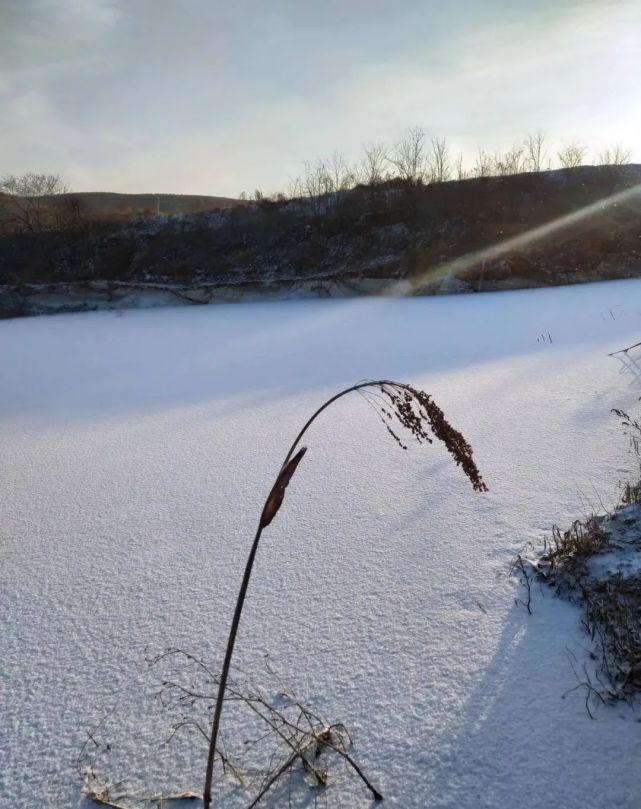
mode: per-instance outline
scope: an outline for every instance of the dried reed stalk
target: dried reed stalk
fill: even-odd
[[[393,427],[397,427],[396,422],[413,436],[418,443],[432,443],[434,437],[443,442],[455,461],[456,465],[460,465],[476,491],[486,491],[487,488],[473,459],[471,447],[462,434],[451,426],[440,409],[428,394],[407,384],[388,380],[365,381],[342,390],[319,407],[307,421],[295,439],[286,456],[280,471],[264,505],[254,539],[247,560],[234,612],[221,673],[210,740],[203,797],[204,809],[210,809],[214,762],[221,716],[234,646],[254,562],[263,529],[272,522],[283,502],[285,491],[306,451],[306,447],[302,447],[296,451],[305,433],[320,414],[338,399],[352,392],[360,392],[376,409],[390,434],[403,449],[407,448]],[[382,800],[382,795],[370,786],[374,800]]]

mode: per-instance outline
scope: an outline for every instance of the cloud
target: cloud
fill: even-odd
[[[305,160],[337,150],[356,157],[364,140],[394,141],[406,127],[417,124],[472,154],[477,147],[500,148],[532,129],[543,128],[553,137],[640,143],[637,79],[641,10],[635,0],[540,0],[536,3],[519,0],[461,0],[455,4],[423,0],[327,0],[323,4],[286,0],[190,0],[189,4],[147,0],[4,0],[0,7],[0,173],[30,169],[64,172],[70,184],[94,188],[235,194],[259,186],[268,191],[281,188]]]
[[[5,0],[0,7],[0,67],[15,74],[22,70],[28,71],[86,59],[93,46],[101,41],[117,22],[120,13],[116,7],[104,0],[29,0]]]

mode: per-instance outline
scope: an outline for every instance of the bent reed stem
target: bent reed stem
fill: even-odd
[[[478,491],[487,490],[472,458],[472,452],[464,437],[450,426],[439,409],[424,392],[418,391],[408,384],[385,380],[371,380],[355,384],[337,393],[322,404],[305,423],[289,449],[275,482],[265,502],[254,540],[249,553],[237,599],[227,643],[216,701],[208,754],[203,800],[204,809],[211,809],[213,774],[217,742],[224,699],[229,672],[241,616],[255,559],[263,529],[269,525],[282,503],[285,489],[305,451],[304,447],[294,456],[295,451],[306,432],[321,413],[337,400],[350,393],[365,388],[377,388],[390,398],[391,406],[402,425],[410,430],[419,443],[426,440],[431,441],[422,425],[423,420],[427,422],[432,433],[442,441]],[[383,796],[368,784],[375,800],[381,800]],[[411,412],[411,402],[418,403],[418,417]],[[387,424],[387,429],[402,446],[398,438]],[[390,413],[381,408],[389,418]],[[400,391],[404,397],[404,403],[400,397]]]
[[[238,629],[255,558],[262,533],[263,527],[261,519],[247,560],[243,577],[237,598],[236,604],[228,639],[219,685],[213,721],[211,738],[209,747],[203,801],[205,809],[210,809],[211,803],[211,791],[216,747],[225,692]],[[302,438],[315,419],[332,403],[343,396],[360,388],[378,383],[364,382],[348,388],[332,397],[319,407],[306,423],[297,436],[290,448],[281,467],[281,472],[286,466]]]

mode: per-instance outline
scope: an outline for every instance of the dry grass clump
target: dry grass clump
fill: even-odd
[[[639,466],[640,479],[634,483],[626,482],[623,490],[622,501],[623,505],[637,504],[641,503],[641,423],[636,419],[630,416],[627,412],[620,409],[615,408],[610,411],[620,418],[622,427],[629,440],[630,448],[630,452],[635,455]],[[635,348],[641,344],[636,344],[616,353],[615,351],[613,355],[622,353],[626,354],[631,348]]]
[[[584,522],[576,520],[568,530],[562,532],[556,525],[553,529],[552,537],[545,539],[543,552],[537,559],[528,559],[519,554],[512,566],[521,572],[521,580],[527,589],[526,607],[530,610],[531,599],[530,580],[536,578],[554,588],[558,595],[584,607],[583,625],[596,646],[594,658],[598,661],[598,687],[593,684],[585,670],[586,681],[579,684],[587,689],[587,697],[594,696],[600,700],[630,699],[641,690],[641,575],[624,575],[620,572],[603,575],[594,572],[589,563],[598,559],[601,554],[632,548],[641,551],[641,517],[625,520],[639,536],[623,545],[615,537],[615,526],[621,510],[609,516],[603,517],[592,516]]]
[[[641,480],[636,483],[626,483],[624,486],[621,501],[624,505],[641,504]]]
[[[585,625],[593,640],[597,640],[601,651],[603,668],[609,683],[608,694],[615,698],[626,698],[641,690],[641,576],[625,577],[618,575],[602,580],[591,580],[585,590]]]
[[[581,606],[584,610],[583,625],[595,645],[593,657],[597,662],[596,686],[584,666],[585,679],[576,686],[585,688],[587,710],[592,697],[601,701],[634,698],[641,692],[641,571],[638,562],[641,557],[641,478],[624,485],[620,504],[613,513],[603,516],[592,516],[584,521],[576,520],[566,532],[554,526],[551,537],[544,540],[543,551],[529,558],[520,553],[513,563],[513,570],[518,571],[527,592],[526,608],[531,611],[531,581],[536,578],[554,588],[559,595]],[[637,457],[641,475],[641,422],[620,409],[614,409],[629,439],[631,452]],[[627,353],[634,346],[614,354]]]
[[[522,602],[530,614],[532,601],[531,584],[532,576],[542,579],[548,584],[555,587],[560,595],[572,598],[576,591],[581,591],[583,581],[588,574],[586,563],[591,556],[604,550],[608,544],[608,538],[602,528],[602,520],[593,516],[584,522],[576,520],[569,529],[562,532],[557,525],[553,526],[551,538],[544,537],[542,553],[537,553],[530,543],[512,561],[510,572],[514,574],[519,572],[521,584],[526,588],[527,598]]]
[[[569,530],[562,532],[555,526],[551,540],[546,540],[546,547],[538,566],[539,575],[561,595],[583,605],[585,611],[583,621],[586,630],[597,645],[598,658],[604,678],[602,682],[604,695],[615,699],[628,697],[641,688],[641,576],[610,575],[603,578],[591,574],[588,562],[604,552],[618,549],[609,532],[612,517],[592,517],[585,522],[575,521]]]
[[[576,587],[587,575],[586,563],[593,556],[607,549],[609,542],[607,534],[603,531],[603,520],[591,515],[585,522],[576,520],[568,530],[562,532],[558,526],[553,526],[551,538],[544,538],[544,550],[538,564],[539,570],[545,573],[548,582],[554,585],[560,590]]]

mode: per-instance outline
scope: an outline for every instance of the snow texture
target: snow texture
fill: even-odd
[[[64,315],[0,322],[0,705],[0,808],[77,809],[82,786],[73,765],[87,731],[110,707],[119,706],[119,755],[132,774],[151,783],[159,775],[184,787],[200,789],[206,750],[195,744],[175,756],[146,740],[152,718],[138,689],[145,649],[179,645],[219,664],[243,564],[265,496],[295,433],[317,405],[340,388],[364,378],[392,377],[426,389],[470,442],[491,492],[477,495],[440,445],[399,450],[362,397],[346,397],[324,413],[309,434],[308,451],[288,490],[284,506],[264,535],[238,639],[237,663],[258,673],[266,652],[284,683],[353,732],[356,758],[385,794],[385,806],[401,809],[636,808],[641,804],[641,727],[630,706],[602,707],[591,722],[580,690],[563,695],[577,683],[566,652],[588,659],[578,610],[536,587],[532,617],[514,600],[522,595],[507,566],[521,546],[617,497],[616,484],[635,469],[612,406],[636,412],[641,378],[607,353],[639,341],[641,326],[641,282],[625,281],[554,289],[435,298],[297,302]],[[319,807],[369,806],[368,794],[359,782],[345,774],[319,798]],[[242,792],[230,790],[223,806],[246,806]]]
[[[608,537],[608,542],[611,549],[593,556],[586,562],[589,575],[598,580],[602,580],[616,576],[627,578],[641,575],[641,507],[637,504],[631,504],[605,518],[602,524],[602,528]]]

